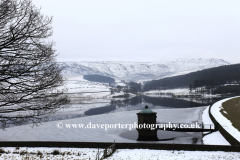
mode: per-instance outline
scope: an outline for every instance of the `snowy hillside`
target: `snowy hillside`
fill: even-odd
[[[224,65],[228,65],[229,63],[223,60],[219,59],[177,59],[173,60],[166,61],[146,62],[119,62],[111,61],[93,62],[89,61],[79,62],[59,62],[61,66],[65,68],[63,74],[66,75],[87,75],[96,74],[101,75],[128,80],[135,81],[150,80],[155,79],[159,79],[163,77],[181,74],[184,74],[198,70]]]

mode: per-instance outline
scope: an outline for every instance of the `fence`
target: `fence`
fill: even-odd
[[[115,142],[114,140],[114,144],[113,144],[104,150],[103,155],[100,160],[101,160],[108,157],[113,154],[116,150]]]
[[[186,128],[184,129],[189,128],[195,128],[199,129],[197,128],[206,129],[213,129],[213,130],[215,129],[215,125],[214,124],[210,124],[196,123],[198,122],[194,123],[172,123],[168,122],[168,123],[166,122],[162,122],[164,123],[157,123],[157,125],[162,127],[165,126],[165,128],[181,128],[179,129],[184,128],[182,129]]]
[[[214,124],[208,124],[194,123],[196,124],[190,123],[158,123],[157,125],[157,129],[162,130],[172,131],[189,132],[212,132],[216,130]]]

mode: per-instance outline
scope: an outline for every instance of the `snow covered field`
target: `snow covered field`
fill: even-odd
[[[110,95],[110,87],[106,84],[101,83],[97,82],[91,82],[84,79],[83,80],[83,76],[79,75],[73,75],[69,76],[65,75],[65,76],[67,79],[67,80],[64,87],[65,87],[69,90],[66,92],[71,94],[70,97],[73,98],[86,98],[90,99],[97,98],[102,98]]]
[[[95,159],[96,159],[96,154],[98,150],[98,149],[84,148],[38,148],[40,147],[33,148],[29,148],[23,147],[19,148],[9,147],[4,147],[0,149],[8,153],[0,153],[0,160],[9,160],[7,159],[16,160],[28,159],[31,160],[33,159],[38,160],[48,160],[52,159],[56,160],[65,159],[69,159],[82,160],[91,158],[92,160]],[[101,149],[99,150],[101,154],[102,156],[103,149]]]
[[[207,145],[231,145],[221,134],[219,131],[215,131],[217,132],[214,132],[210,134],[204,136],[203,139],[203,143]]]
[[[109,160],[116,160],[121,159],[128,160],[171,160],[175,159],[180,160],[222,160],[226,159],[231,160],[235,160],[240,158],[240,153],[236,152],[215,152],[195,151],[173,151],[155,150],[137,149],[131,150],[125,149],[121,149],[123,150],[118,150],[114,153],[113,157],[107,158]]]
[[[240,152],[227,152],[219,151],[215,152],[199,151],[173,151],[159,150],[137,149],[131,149],[133,150],[125,149],[118,149],[113,155],[105,159],[110,160],[171,160],[175,159],[180,160],[227,160],[225,159],[231,160],[235,160],[240,159]],[[63,159],[88,160],[95,160],[97,153],[98,149],[80,148],[28,148],[22,147],[17,150],[14,148],[1,148],[4,150],[9,152],[8,154],[4,153],[5,154],[0,154],[0,160],[13,159],[19,160],[24,159],[48,160],[52,159],[57,160]],[[52,153],[57,151],[61,154],[57,155],[53,155]],[[102,155],[103,150],[100,148],[100,155]],[[15,153],[17,152],[22,153],[22,155]]]

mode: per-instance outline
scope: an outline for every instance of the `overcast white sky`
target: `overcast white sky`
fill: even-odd
[[[53,31],[54,33],[52,38],[55,42],[58,55],[58,61],[156,61],[164,59],[179,58],[219,58],[234,63],[240,63],[240,0],[32,0],[35,5],[42,8],[41,12],[46,15],[53,16]]]

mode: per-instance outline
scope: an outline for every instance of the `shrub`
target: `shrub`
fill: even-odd
[[[6,153],[4,149],[0,148],[0,153]]]
[[[57,150],[55,150],[51,153],[54,155],[59,155],[61,153]]]

